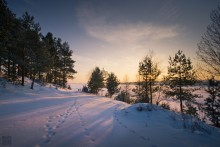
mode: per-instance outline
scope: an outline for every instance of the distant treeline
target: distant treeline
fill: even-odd
[[[66,87],[67,79],[69,78],[73,78],[73,74],[75,74],[74,65],[75,61],[71,58],[73,53],[69,46],[67,42],[64,42],[59,38],[54,37],[52,33],[48,32],[45,36],[40,32],[41,28],[39,23],[35,22],[34,17],[25,12],[21,18],[16,18],[16,15],[8,8],[5,0],[0,0],[0,73],[5,76],[8,80],[13,81],[19,81],[21,85],[24,85],[24,77],[30,77],[33,81],[31,88],[33,89],[34,80],[39,79],[40,81],[52,83],[58,85],[62,87]]]

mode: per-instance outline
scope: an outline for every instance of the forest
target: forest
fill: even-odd
[[[5,0],[1,0],[0,3],[0,43],[0,73],[8,80],[21,85],[24,85],[24,76],[32,79],[31,89],[35,88],[34,87],[34,82],[37,81],[42,83],[51,83],[63,88],[67,88],[67,79],[73,79],[73,76],[76,72],[74,68],[74,64],[75,62],[72,58],[73,51],[70,48],[68,42],[62,41],[62,39],[54,37],[50,31],[45,35],[42,34],[40,24],[34,20],[34,16],[32,16],[26,11],[21,18],[16,18],[16,15],[8,8]]]

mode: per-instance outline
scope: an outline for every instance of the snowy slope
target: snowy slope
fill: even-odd
[[[173,112],[162,109],[158,107],[145,104],[128,105],[128,104],[103,97],[82,93],[75,91],[61,90],[57,90],[52,87],[43,87],[36,84],[34,90],[30,90],[28,86],[23,87],[7,84],[6,88],[0,87],[0,136],[11,136],[12,142],[12,146],[72,146],[76,147],[81,146],[110,146],[136,146],[145,146],[154,147],[173,146],[184,147],[188,146],[195,147],[200,146],[209,147],[217,147],[220,143],[220,130],[201,123],[202,128],[205,128],[208,132],[202,131],[199,129],[193,131],[188,127],[184,128],[183,123],[182,116]],[[144,111],[137,111],[137,107],[141,107]],[[191,122],[187,122],[186,125],[190,126]]]

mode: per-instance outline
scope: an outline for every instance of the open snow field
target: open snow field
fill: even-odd
[[[183,128],[182,123],[181,116],[175,113],[155,106],[149,109],[148,105],[143,104],[137,104],[132,106],[125,103],[113,100],[109,98],[78,92],[76,86],[73,91],[61,90],[57,90],[52,87],[43,87],[36,84],[34,90],[30,90],[28,86],[24,87],[20,86],[15,86],[8,84],[6,88],[0,87],[0,132],[1,142],[0,147],[4,143],[11,143],[11,146],[26,146],[30,147],[49,146],[56,147],[54,146],[77,147],[91,146],[110,147],[116,146],[137,147],[162,147],[166,146],[170,147],[174,146],[183,147],[217,147],[220,143],[220,130],[203,124],[211,132],[209,133],[197,130],[192,132],[192,130]],[[4,137],[9,137],[11,142],[3,142]],[[137,111],[137,108],[141,105],[145,109],[142,111]]]

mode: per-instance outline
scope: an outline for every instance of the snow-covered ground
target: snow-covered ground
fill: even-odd
[[[4,137],[9,137],[11,140],[11,146],[54,146],[76,147],[93,146],[107,147],[118,146],[135,147],[140,146],[159,147],[170,146],[187,147],[187,146],[194,147],[217,147],[220,143],[220,130],[202,123],[191,125],[191,120],[183,121],[182,116],[173,112],[154,106],[150,106],[146,104],[139,104],[131,105],[104,97],[78,92],[78,89],[81,89],[81,85],[76,86],[71,90],[57,90],[52,86],[45,87],[35,84],[35,90],[30,90],[29,85],[24,87],[6,84],[6,88],[0,87],[0,130],[1,146],[4,141]],[[141,106],[143,111],[136,110]],[[186,128],[182,127],[185,121]],[[27,80],[28,85],[31,82]]]

